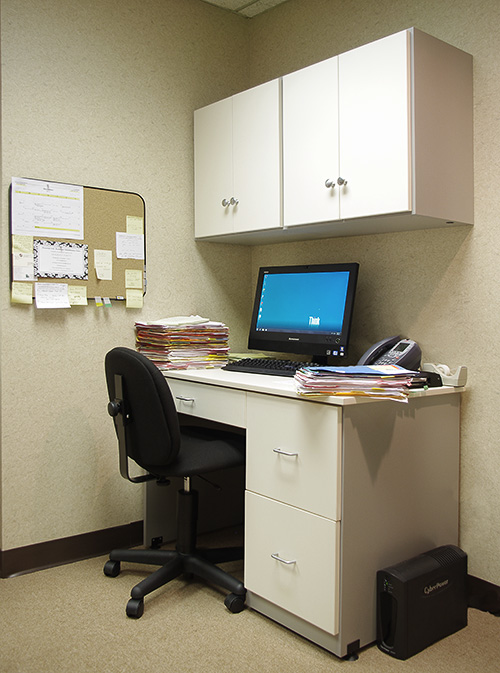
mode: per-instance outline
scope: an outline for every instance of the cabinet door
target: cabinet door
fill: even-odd
[[[410,170],[411,154],[410,93],[410,48],[408,31],[404,31],[345,53],[339,56],[339,123],[341,148],[340,176],[348,182],[341,190],[340,218],[344,219],[407,211],[411,209]]]
[[[233,231],[240,232],[277,228],[281,226],[281,159],[280,84],[279,80],[274,80],[238,94],[233,97],[233,164],[234,188],[232,196],[238,204],[230,207],[233,211]]]
[[[301,400],[288,399],[265,395],[254,395],[249,393],[247,399],[247,460],[246,479],[247,489],[272,498],[335,520],[341,519],[341,412],[340,407]]]
[[[283,77],[283,146],[284,226],[335,220],[339,218],[339,188],[336,184],[339,173],[338,117],[338,57],[334,57]]]
[[[251,591],[331,634],[339,633],[339,580],[340,524],[293,507],[247,492],[245,503],[245,587]]]
[[[233,194],[232,143],[232,113],[233,103],[231,97],[195,111],[194,116],[195,178],[195,237],[233,233],[233,208],[222,204],[223,199],[230,200]]]

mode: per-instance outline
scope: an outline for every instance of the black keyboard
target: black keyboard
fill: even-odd
[[[285,360],[266,358],[245,358],[229,363],[222,368],[231,371],[293,377],[297,369],[306,366],[316,366],[313,364]]]

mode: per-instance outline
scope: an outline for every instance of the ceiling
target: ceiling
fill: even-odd
[[[227,10],[247,18],[251,18],[285,2],[289,0],[201,0],[204,2]]]

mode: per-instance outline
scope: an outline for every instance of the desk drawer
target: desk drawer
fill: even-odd
[[[246,412],[245,405],[246,393],[239,390],[206,384],[195,383],[169,378],[168,381],[178,412],[239,427],[245,427]]]
[[[335,520],[341,519],[341,409],[332,405],[248,393],[247,406],[247,461],[246,484],[247,489],[325,517]]]
[[[255,494],[246,492],[244,584],[248,590],[334,635],[339,632],[339,569],[340,523],[320,517]]]

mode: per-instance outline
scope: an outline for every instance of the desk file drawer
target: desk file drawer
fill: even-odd
[[[250,591],[334,635],[339,632],[339,569],[340,523],[329,520],[246,491],[245,546],[245,587]]]
[[[248,393],[247,407],[247,489],[334,520],[341,519],[341,408],[331,405]]]
[[[245,405],[246,393],[238,390],[205,384],[194,383],[170,378],[168,381],[178,412],[239,427],[245,427]]]

